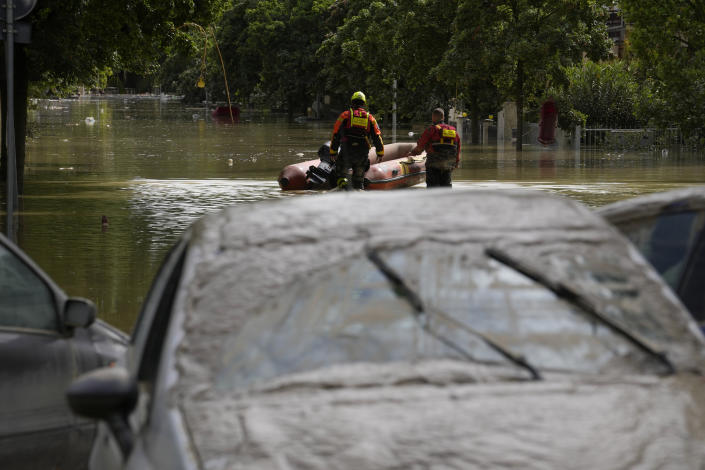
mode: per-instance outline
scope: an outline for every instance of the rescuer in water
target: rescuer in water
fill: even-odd
[[[384,147],[381,132],[374,117],[364,109],[366,102],[366,96],[360,91],[356,91],[351,98],[351,108],[341,113],[336,122],[332,134],[330,146],[330,157],[336,164],[335,168],[336,174],[336,185],[342,189],[348,189],[347,170],[352,167],[352,186],[356,189],[363,189],[365,172],[369,169],[370,164],[368,154],[373,142],[376,150],[377,164],[381,161],[384,154]]]
[[[455,127],[443,123],[444,117],[444,112],[442,108],[437,108],[432,113],[432,125],[427,128],[419,139],[415,148],[411,150],[410,155],[418,155],[426,150],[426,187],[451,187],[451,171],[458,167],[460,159],[460,140]]]

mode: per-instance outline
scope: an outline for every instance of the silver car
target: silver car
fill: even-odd
[[[76,417],[69,408],[64,392],[73,379],[92,369],[113,365],[123,361],[128,341],[127,335],[95,318],[96,314],[93,303],[85,299],[68,297],[26,254],[4,236],[0,234],[0,467],[10,469],[78,469],[86,467],[96,427],[93,421]]]
[[[536,191],[474,191],[430,190],[307,196],[235,207],[204,218],[190,228],[167,258],[144,305],[128,353],[127,365],[95,371],[75,380],[66,395],[78,414],[102,420],[91,458],[91,469],[458,469],[479,468],[602,469],[703,468],[705,464],[705,360],[705,343],[689,313],[639,252],[605,220],[577,202]]]
[[[630,239],[676,293],[694,317],[701,328],[705,330],[705,251],[705,185],[690,187],[645,195],[613,203],[600,208],[596,211],[613,224]]]

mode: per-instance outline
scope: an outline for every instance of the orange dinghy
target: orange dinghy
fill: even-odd
[[[395,143],[385,145],[385,154],[382,162],[376,164],[376,154],[374,148],[370,149],[368,156],[370,160],[370,168],[365,174],[365,189],[390,189],[413,186],[425,180],[425,154],[413,157],[407,157],[408,152],[415,147],[415,143]],[[281,190],[331,189],[331,185],[325,177],[333,171],[333,164],[328,157],[328,144],[324,144],[318,152],[320,158],[286,166],[280,173],[278,180]]]
[[[385,161],[378,164],[371,165],[370,169],[365,173],[365,188],[371,190],[378,190],[402,188],[412,186],[425,181],[425,154],[417,156],[412,156]]]

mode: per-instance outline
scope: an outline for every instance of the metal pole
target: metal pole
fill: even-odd
[[[6,134],[7,162],[7,235],[10,240],[16,242],[14,226],[14,209],[18,206],[17,177],[14,120],[14,23],[13,14],[14,2],[7,1],[5,54],[6,64],[7,96]]]
[[[397,108],[396,99],[397,81],[398,80],[394,79],[393,84],[393,104],[392,127],[392,135],[393,133],[392,142],[396,144],[397,130],[397,117],[396,112]]]

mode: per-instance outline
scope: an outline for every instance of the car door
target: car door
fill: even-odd
[[[170,324],[173,304],[177,292],[188,245],[188,234],[185,234],[167,255],[155,278],[144,302],[130,341],[127,356],[127,373],[138,383],[139,395],[137,404],[127,417],[127,425],[134,445],[126,452],[116,435],[116,430],[104,422],[100,423],[90,459],[90,470],[138,469],[143,470],[167,468],[177,470],[181,467],[178,438],[173,438],[169,423],[168,412],[161,412],[168,404],[168,399],[159,393],[157,382],[165,346],[170,340],[167,336]]]
[[[66,403],[63,392],[79,371],[73,341],[62,326],[59,308],[65,300],[65,295],[54,285],[25,257],[8,245],[0,243],[0,460],[5,468],[80,468],[80,460],[87,455],[94,427],[90,422],[74,417]]]

